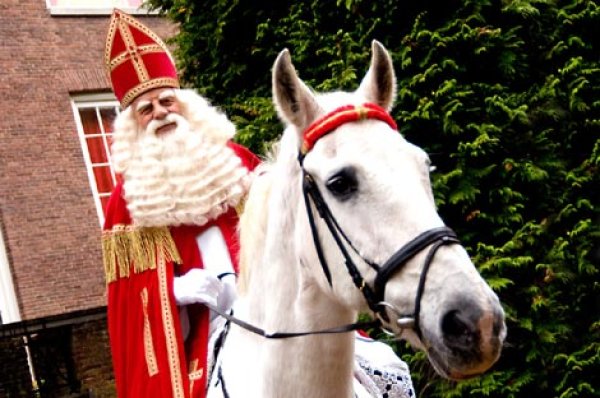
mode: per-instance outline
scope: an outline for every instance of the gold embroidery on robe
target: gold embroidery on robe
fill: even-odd
[[[149,376],[153,376],[159,373],[153,342],[152,339],[151,327],[148,314],[148,292],[145,287],[140,293],[142,302],[144,321],[143,334],[144,332],[144,348],[147,367]]]
[[[163,253],[159,251],[158,256],[158,264],[157,268],[162,319],[165,336],[165,342],[167,350],[167,355],[171,379],[173,398],[185,398],[183,383],[183,378],[179,358],[179,350],[175,333],[175,322],[170,306],[167,275],[167,265]]]
[[[196,369],[198,365],[199,360],[198,359],[194,359],[194,360],[190,362],[190,367],[189,365],[190,372],[188,376],[190,381],[190,396],[193,392],[194,385],[196,380],[200,380],[202,377],[204,373],[204,368]]]

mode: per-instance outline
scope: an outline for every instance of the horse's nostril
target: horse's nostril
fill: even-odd
[[[474,335],[474,325],[469,319],[461,314],[460,310],[451,310],[446,313],[442,319],[441,328],[445,338],[454,345],[461,345],[465,346],[473,343]]]
[[[460,319],[458,314],[458,310],[451,310],[443,317],[442,322],[442,330],[445,335],[458,335],[462,334],[466,328],[465,323]]]

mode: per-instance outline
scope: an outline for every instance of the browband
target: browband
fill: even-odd
[[[316,120],[305,130],[301,150],[301,156],[306,155],[313,147],[317,140],[343,124],[350,122],[358,121],[366,119],[377,119],[386,122],[392,129],[397,130],[397,126],[395,122],[388,112],[383,108],[373,103],[365,103],[361,105],[346,105],[338,108],[328,113],[322,117]]]

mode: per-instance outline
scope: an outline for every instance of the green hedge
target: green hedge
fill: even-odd
[[[371,40],[377,38],[393,53],[399,86],[394,115],[405,137],[428,150],[437,170],[432,175],[437,202],[444,220],[458,232],[481,272],[498,293],[507,313],[508,335],[502,357],[491,371],[480,377],[455,384],[436,377],[423,356],[401,345],[398,352],[409,362],[418,394],[425,397],[600,397],[600,285],[598,276],[600,224],[598,205],[600,153],[600,6],[593,1],[509,0],[391,1],[340,0],[336,1],[150,0],[150,4],[181,25],[174,43],[185,83],[196,88],[228,112],[239,128],[239,141],[261,153],[282,131],[271,104],[270,67],[280,49],[289,48],[301,77],[317,90],[355,89],[367,66]]]

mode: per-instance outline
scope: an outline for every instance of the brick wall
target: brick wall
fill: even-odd
[[[73,328],[73,356],[78,380],[81,382],[81,392],[89,392],[90,396],[97,398],[111,398],[116,396],[113,373],[107,329],[106,320],[105,319],[79,325]]]
[[[0,71],[0,107],[3,111],[0,123],[0,219],[21,313],[25,320],[105,305],[105,288],[101,262],[99,225],[70,103],[70,94],[110,89],[103,67],[103,53],[109,16],[69,17],[52,17],[46,9],[46,0],[3,0],[0,6]],[[139,17],[164,38],[174,33],[174,29],[158,17]]]

